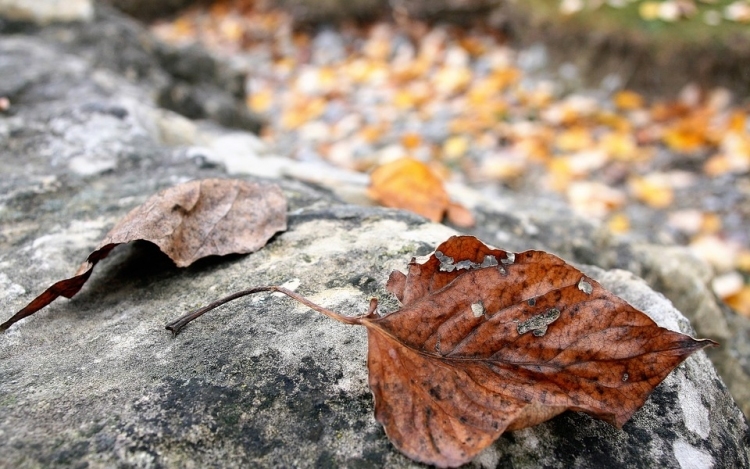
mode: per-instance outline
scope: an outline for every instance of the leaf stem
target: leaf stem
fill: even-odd
[[[361,324],[360,317],[349,317],[341,315],[316,304],[296,293],[280,286],[262,286],[248,289],[234,293],[188,313],[166,325],[166,329],[177,335],[186,325],[209,311],[238,298],[256,293],[265,292],[276,292],[284,294],[316,311],[321,313],[328,317],[345,324]]]

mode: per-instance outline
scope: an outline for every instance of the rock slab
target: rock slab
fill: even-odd
[[[403,268],[413,255],[425,255],[455,231],[404,212],[344,204],[328,191],[290,179],[276,179],[289,200],[289,228],[255,254],[208,259],[180,270],[148,243],[122,246],[100,264],[85,288],[72,301],[60,300],[0,335],[0,468],[53,467],[420,467],[397,452],[373,418],[366,366],[366,333],[362,328],[340,325],[281,296],[259,295],[224,306],[190,325],[176,338],[162,328],[179,315],[238,289],[264,284],[284,285],[331,309],[348,314],[363,314],[372,295],[380,298],[383,312],[398,309],[397,301],[383,289],[390,271]],[[192,151],[208,134],[198,124],[158,108],[158,96],[148,80],[132,80],[116,69],[99,66],[84,46],[61,54],[56,31],[28,35],[0,35],[0,85],[13,104],[0,117],[0,309],[8,317],[50,284],[69,275],[118,219],[158,190],[191,179],[227,176],[225,167],[207,162]],[[471,463],[472,467],[631,468],[748,467],[749,426],[704,353],[690,357],[657,388],[645,405],[621,431],[581,414],[568,412],[544,424],[504,435]],[[692,334],[690,323],[663,297],[627,271],[584,267],[588,274],[668,328]],[[486,226],[497,225],[496,238],[484,240],[515,250],[527,245],[532,226],[517,217],[520,204],[510,200],[507,212],[496,206]],[[597,255],[588,243],[566,244],[578,261]],[[574,232],[552,221],[554,239],[577,239]],[[103,35],[96,47],[111,46],[112,36]],[[559,248],[537,236],[538,247]],[[30,56],[41,67],[20,66]],[[118,24],[101,23],[105,30]]]

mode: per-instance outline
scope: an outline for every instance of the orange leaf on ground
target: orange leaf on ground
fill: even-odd
[[[370,197],[384,206],[409,210],[436,222],[440,222],[449,206],[450,199],[441,179],[425,164],[413,158],[402,158],[376,168],[371,175],[371,183],[367,193]]]
[[[618,234],[622,234],[627,233],[630,229],[630,221],[628,217],[623,213],[616,213],[610,217],[607,221],[607,226],[613,233]]]
[[[740,291],[724,299],[727,304],[738,313],[750,319],[750,285],[745,285]]]
[[[672,188],[664,178],[653,176],[655,177],[632,177],[629,181],[629,186],[635,198],[653,208],[667,208],[674,202],[674,193]]]
[[[622,91],[618,92],[614,95],[613,100],[614,104],[620,109],[625,110],[630,110],[639,109],[643,107],[644,103],[643,97],[639,94],[633,91],[627,90]]]

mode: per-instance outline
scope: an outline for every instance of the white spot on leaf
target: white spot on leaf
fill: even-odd
[[[479,317],[483,315],[485,311],[482,301],[481,300],[479,301],[471,304],[471,309],[473,313],[474,317]]]
[[[593,286],[585,280],[585,277],[582,277],[577,285],[579,290],[580,290],[586,294],[589,295],[593,292]]]

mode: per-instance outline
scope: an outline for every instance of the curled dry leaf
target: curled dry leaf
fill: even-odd
[[[146,202],[132,210],[112,228],[99,245],[80,266],[73,277],[55,283],[7,321],[0,326],[0,330],[5,330],[17,321],[34,313],[60,296],[71,298],[79,291],[90,276],[95,265],[109,254],[117,245],[137,240],[144,240],[154,243],[180,267],[188,266],[198,259],[212,255],[240,254],[253,252],[263,247],[273,234],[286,229],[286,199],[278,186],[238,180],[208,179],[184,183],[167,189],[149,198]]]
[[[367,193],[372,199],[388,207],[405,209],[416,213],[436,222],[440,222],[447,213],[449,221],[459,226],[469,227],[474,225],[474,218],[470,211],[456,203],[452,203],[441,179],[425,164],[418,160],[411,158],[403,158],[383,165],[374,170],[371,175],[371,182]]]
[[[281,287],[260,287],[240,292],[187,315],[166,327],[175,333],[196,317],[215,307],[240,296],[261,291],[279,291],[340,322],[365,326],[368,333],[369,384],[375,398],[375,416],[394,445],[410,458],[441,467],[454,467],[467,462],[498,438],[504,431],[525,428],[545,421],[567,410],[582,411],[620,428],[644,403],[653,390],[676,366],[694,352],[715,343],[709,340],[700,340],[657,326],[653,320],[556,256],[540,251],[528,251],[518,254],[490,248],[472,236],[453,237],[441,244],[423,265],[412,260],[406,274],[393,271],[386,287],[403,303],[401,310],[381,316],[376,313],[377,300],[372,300],[368,314],[356,317],[341,316]]]

